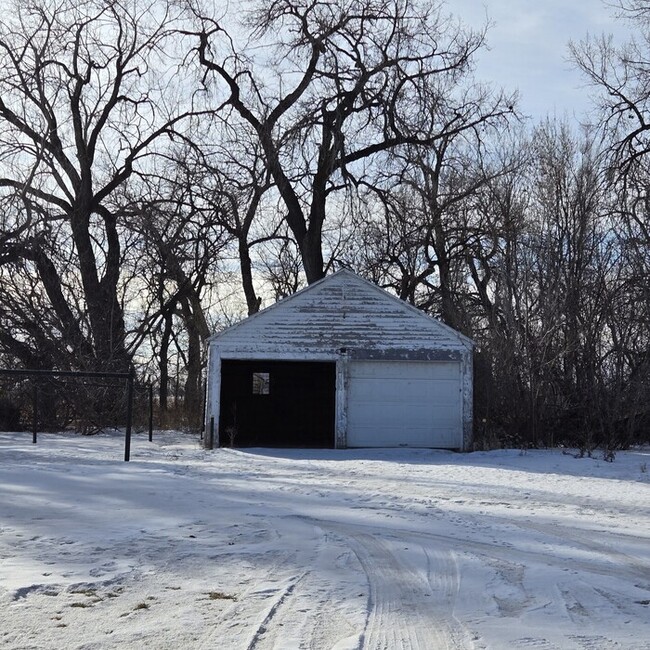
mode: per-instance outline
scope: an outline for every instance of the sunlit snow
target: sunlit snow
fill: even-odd
[[[33,446],[30,434],[0,433],[0,648],[112,648],[335,649],[542,648],[569,649],[650,648],[650,449],[619,452],[613,464],[596,457],[578,459],[560,450],[523,452],[512,450],[464,454],[427,450],[202,450],[193,435],[157,432],[151,444],[145,435],[134,436],[130,463],[122,462],[122,437],[108,434],[89,437],[44,433]]]

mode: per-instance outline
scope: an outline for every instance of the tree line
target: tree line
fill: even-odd
[[[619,13],[635,25],[634,41],[618,49],[606,36],[570,45],[573,61],[595,89],[594,117],[588,125],[550,118],[534,126],[517,113],[517,96],[479,82],[473,68],[485,44],[486,31],[466,29],[440,2],[413,0],[247,0],[235,14],[194,1],[146,0],[32,0],[16,4],[0,22],[0,356],[7,367],[121,371],[134,365],[141,377],[154,381],[163,413],[179,396],[189,422],[200,418],[206,338],[216,330],[346,266],[473,338],[477,343],[475,403],[477,444],[566,444],[624,446],[647,435],[650,418],[647,399],[650,383],[650,223],[648,217],[648,83],[650,12],[641,0],[620,0]]]

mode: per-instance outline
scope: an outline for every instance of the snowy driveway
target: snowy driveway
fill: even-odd
[[[462,454],[426,450],[322,451],[295,450],[203,451],[190,435],[159,433],[152,445],[139,435],[133,441],[131,463],[121,463],[121,438],[107,435],[90,438],[44,435],[34,447],[29,434],[0,434],[0,648],[132,648],[279,649],[283,648],[421,650],[453,648],[650,649],[650,450],[619,453],[614,463],[574,458],[559,451],[502,451]]]

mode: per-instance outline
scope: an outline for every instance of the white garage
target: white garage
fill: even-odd
[[[206,411],[206,445],[278,447],[415,447],[469,449],[472,431],[472,341],[466,337],[347,270],[341,270],[210,338]]]

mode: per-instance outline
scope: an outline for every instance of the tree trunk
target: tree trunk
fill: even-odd
[[[164,320],[165,324],[162,337],[159,355],[160,357],[160,375],[159,398],[161,411],[165,412],[168,410],[169,388],[169,358],[168,358],[170,339],[171,339],[173,315],[171,309],[165,313]]]
[[[194,322],[188,300],[183,302],[183,311],[188,339],[187,367],[186,365],[187,376],[185,384],[184,406],[184,410],[189,422],[194,426],[200,422],[200,413],[202,397],[201,348],[201,338],[199,330]]]
[[[125,372],[129,368],[130,360],[125,348],[125,326],[122,309],[117,296],[117,284],[119,276],[120,254],[120,244],[114,220],[105,219],[108,248],[106,255],[106,268],[101,282],[98,276],[97,262],[93,250],[89,229],[90,213],[89,201],[80,200],[80,204],[71,216],[72,232],[79,259],[79,265],[92,333],[96,368]]]
[[[310,227],[302,242],[299,242],[299,247],[308,284],[316,282],[325,276],[320,232],[314,233]]]
[[[248,312],[249,316],[258,312],[261,304],[261,300],[256,294],[252,274],[252,265],[250,255],[250,250],[246,238],[246,234],[240,234],[238,241],[240,264],[240,268],[242,279],[242,285],[246,300]]]

